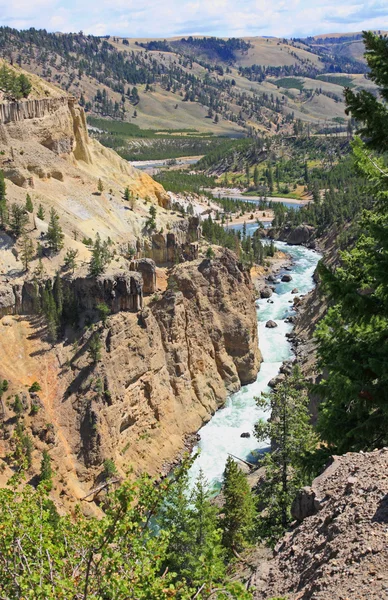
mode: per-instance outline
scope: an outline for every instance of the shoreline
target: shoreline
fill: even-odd
[[[223,188],[220,187],[216,188],[212,188],[209,190],[215,197],[236,199],[244,201],[255,201],[259,202],[262,200],[267,202],[271,201],[277,203],[286,203],[304,206],[308,204],[312,201],[312,198],[304,198],[298,199],[286,197],[278,196],[272,196],[264,197],[257,195],[247,195],[242,191],[237,188]]]
[[[292,265],[292,257],[288,254],[282,251],[277,251],[274,257],[267,259],[271,262],[270,266],[255,265],[250,270],[250,276],[256,292],[256,301],[260,296],[260,290],[264,288],[267,284],[266,279],[269,275],[277,275],[282,270]],[[208,416],[210,417],[201,425],[199,430],[185,435],[183,441],[182,448],[174,458],[164,464],[161,474],[161,478],[169,476],[173,470],[181,464],[187,455],[191,456],[194,448],[201,439],[199,432],[202,427],[211,420],[215,413]],[[216,410],[222,409],[226,404],[228,397],[227,395],[224,404]],[[241,383],[240,389],[243,387]]]

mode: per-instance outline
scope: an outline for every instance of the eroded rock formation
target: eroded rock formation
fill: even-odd
[[[225,251],[215,260],[195,261],[176,266],[170,278],[170,288],[158,300],[154,300],[137,313],[121,311],[109,318],[107,327],[100,329],[102,344],[102,360],[94,369],[92,380],[102,381],[98,394],[90,382],[90,361],[87,352],[90,336],[87,331],[81,342],[79,356],[65,376],[63,399],[58,398],[62,426],[72,444],[72,453],[93,473],[93,467],[100,468],[105,457],[113,457],[118,466],[132,465],[139,471],[145,469],[155,474],[168,470],[170,463],[184,447],[186,437],[198,430],[225,401],[228,394],[237,390],[240,386],[254,380],[260,365],[254,295],[250,278],[231,252]]]

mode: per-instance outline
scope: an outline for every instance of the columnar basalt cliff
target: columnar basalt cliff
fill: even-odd
[[[139,311],[143,305],[143,279],[141,273],[121,269],[110,272],[97,278],[89,277],[63,278],[62,282],[63,288],[68,288],[71,293],[78,311],[95,311],[98,304],[105,303],[113,314],[124,310]],[[41,297],[45,282],[37,284],[34,280],[30,279],[18,284],[6,283],[1,285],[0,292],[0,318],[5,315],[37,315],[37,297]]]

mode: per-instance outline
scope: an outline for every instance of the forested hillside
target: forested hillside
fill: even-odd
[[[342,91],[346,84],[358,89],[374,87],[367,78],[367,66],[361,58],[355,58],[342,51],[348,41],[346,36],[335,44],[321,44],[314,40],[295,40],[260,38],[234,39],[202,38],[194,37],[143,42],[128,38],[86,36],[82,34],[56,34],[30,29],[22,32],[4,26],[0,30],[0,56],[51,81],[77,97],[88,113],[138,123],[142,128],[175,129],[189,128],[220,135],[235,135],[241,132],[293,133],[293,128],[309,124],[318,131],[325,127],[335,129],[346,124]],[[358,36],[356,43],[362,44]]]

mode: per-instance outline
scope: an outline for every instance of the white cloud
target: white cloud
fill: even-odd
[[[362,3],[358,0],[343,0],[339,3],[332,0],[281,0],[271,3],[265,0],[151,0],[141,5],[138,0],[112,0],[108,3],[101,0],[84,0],[81,4],[75,0],[31,0],[15,0],[11,3],[0,0],[0,12],[3,24],[20,28],[30,27],[43,28],[53,31],[79,31],[99,35],[111,34],[132,37],[165,37],[195,33],[220,36],[269,35],[285,37],[310,35],[319,33],[358,31],[365,28],[388,29],[388,3],[384,0],[370,0]]]

